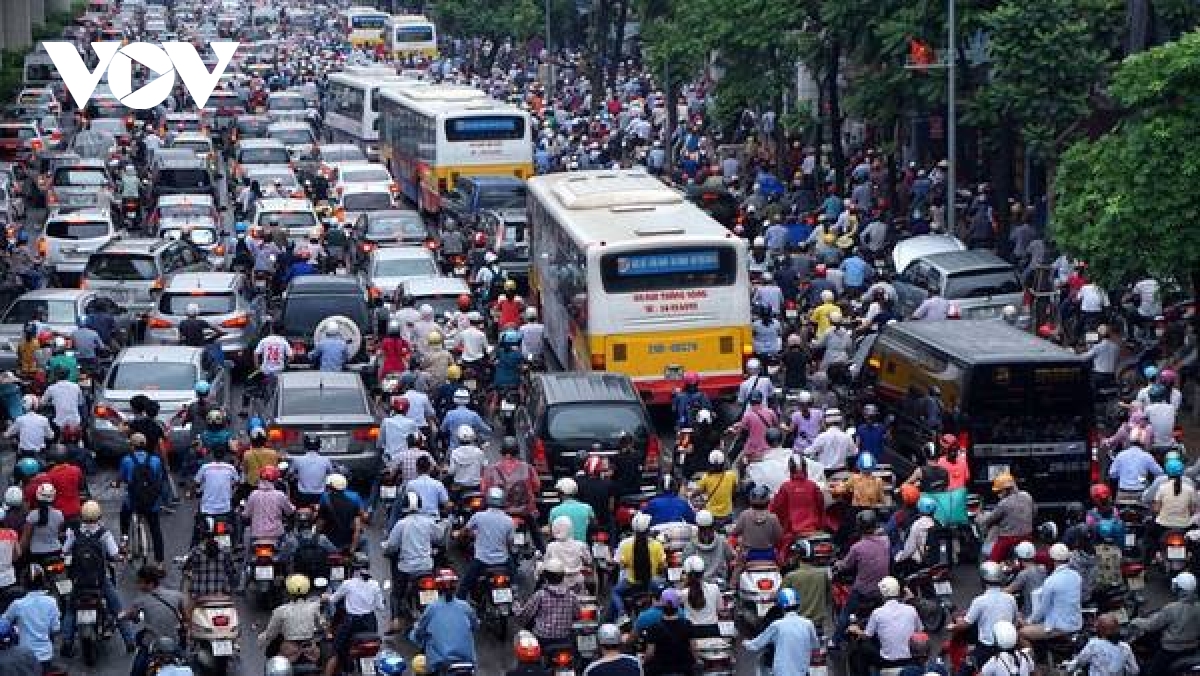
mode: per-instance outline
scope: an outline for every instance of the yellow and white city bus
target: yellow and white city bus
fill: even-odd
[[[421,56],[434,59],[438,54],[436,25],[430,20],[421,15],[394,15],[389,17],[384,29],[384,43],[387,54],[392,58],[403,58],[411,56]]]
[[[685,372],[694,371],[701,375],[701,388],[712,397],[735,392],[742,378],[744,360],[752,354],[750,288],[746,243],[668,186],[641,171],[599,170],[537,176],[528,181],[530,232],[530,293],[541,306],[548,348],[557,365],[566,369],[618,372],[629,375],[648,403],[668,405]]]
[[[380,159],[396,179],[404,195],[426,213],[440,212],[442,195],[453,188],[458,175],[504,175],[525,179],[533,175],[532,129],[529,114],[520,108],[489,98],[481,89],[450,85],[415,85],[379,89],[380,131]]]
[[[383,42],[384,25],[390,17],[388,13],[365,7],[351,7],[342,11],[339,15],[339,25],[343,36],[351,46],[358,48],[367,47],[373,47]]]
[[[379,110],[379,93],[381,89],[420,84],[416,79],[395,74],[395,69],[389,66],[377,68],[349,68],[344,72],[334,73],[329,76],[326,96],[327,106],[325,125],[333,141],[353,143],[361,147],[369,157],[377,157],[380,133]]]

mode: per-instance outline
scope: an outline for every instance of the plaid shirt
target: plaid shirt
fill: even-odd
[[[533,594],[525,604],[517,603],[514,614],[518,617],[523,626],[534,620],[533,632],[539,640],[558,640],[571,638],[574,623],[579,607],[578,597],[563,584],[545,586]]]
[[[393,456],[393,460],[398,466],[401,473],[402,480],[405,484],[418,476],[417,467],[418,459],[423,456],[430,457],[431,463],[433,459],[427,451],[420,449],[410,449],[412,448],[396,452]]]
[[[205,546],[201,544],[194,548],[188,556],[183,568],[185,576],[190,580],[189,591],[192,598],[209,595],[231,595],[236,574],[233,560],[229,552],[221,552],[215,557],[209,557],[205,550]]]

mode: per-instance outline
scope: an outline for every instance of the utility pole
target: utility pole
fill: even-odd
[[[948,166],[946,180],[947,203],[946,208],[946,231],[952,234],[956,232],[956,209],[957,197],[956,192],[957,158],[956,140],[957,132],[956,89],[956,66],[957,60],[956,37],[956,0],[947,0],[948,26],[948,35],[946,57],[947,83],[947,122],[946,129]]]

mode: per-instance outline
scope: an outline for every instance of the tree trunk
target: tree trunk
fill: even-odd
[[[1126,0],[1126,34],[1125,49],[1127,56],[1144,50],[1148,46],[1150,30],[1150,0]]]
[[[617,21],[609,65],[608,74],[608,81],[615,82],[618,63],[622,60],[625,35],[625,29],[628,18],[630,0],[621,0],[620,8],[617,17]]]
[[[845,184],[845,164],[844,151],[842,143],[842,121],[840,111],[840,95],[838,83],[840,68],[841,45],[839,39],[833,38],[830,44],[828,57],[826,83],[829,106],[829,118],[831,141],[831,160],[833,164],[837,189],[839,195],[843,193]]]
[[[594,57],[592,66],[592,82],[593,106],[605,102],[606,76],[609,58],[608,52],[611,2],[600,1],[600,10],[597,15],[594,40]]]

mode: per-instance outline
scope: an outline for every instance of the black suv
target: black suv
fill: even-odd
[[[644,403],[628,376],[609,373],[564,373],[540,373],[533,375],[524,405],[517,411],[516,430],[522,454],[537,469],[545,491],[557,478],[573,476],[594,443],[602,444],[605,455],[614,455],[622,432],[631,434],[642,460],[643,482],[655,483],[659,472],[661,444]]]
[[[194,158],[165,159],[155,165],[152,181],[152,191],[154,202],[162,195],[201,194],[212,195],[215,204],[221,204],[216,181],[205,160]]]
[[[314,334],[319,324],[331,317],[343,317],[356,327],[358,336],[345,336],[348,340],[356,337],[360,347],[350,360],[355,363],[367,362],[367,337],[372,331],[367,290],[358,278],[321,275],[311,275],[294,278],[287,287],[279,314],[283,335],[292,345],[297,363],[304,361],[314,347]],[[345,334],[346,322],[341,322]]]

